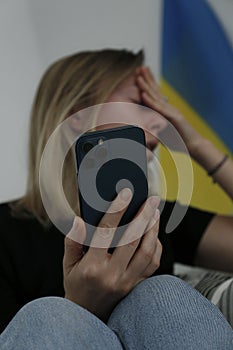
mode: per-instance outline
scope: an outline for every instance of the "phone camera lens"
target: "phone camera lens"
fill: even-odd
[[[87,142],[83,144],[83,151],[86,153],[88,153],[94,146],[92,143],[88,142]]]

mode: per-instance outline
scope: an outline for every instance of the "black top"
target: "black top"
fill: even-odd
[[[54,226],[46,230],[36,219],[21,219],[12,217],[8,204],[0,204],[0,333],[20,308],[25,304],[34,299],[46,296],[64,296],[63,281],[62,262],[64,250],[64,235],[57,230]],[[195,209],[189,208],[184,218],[177,228],[170,234],[164,234],[165,227],[173,207],[174,203],[166,202],[165,206],[161,214],[159,237],[163,246],[163,251],[160,268],[156,272],[156,274],[172,273],[172,269],[174,261],[178,261],[188,264],[192,264],[197,246],[204,231],[214,214],[212,214]]]

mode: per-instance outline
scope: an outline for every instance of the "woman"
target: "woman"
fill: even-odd
[[[1,329],[3,329],[21,307],[31,300],[46,296],[64,296],[62,263],[64,252],[64,236],[51,224],[43,205],[40,195],[38,174],[43,150],[53,130],[70,115],[84,108],[103,102],[120,101],[144,104],[161,114],[175,126],[183,138],[192,157],[196,160],[208,171],[216,169],[214,177],[229,195],[233,198],[233,188],[229,174],[233,172],[232,162],[228,159],[217,170],[216,166],[222,162],[223,156],[213,145],[195,132],[178,112],[164,100],[149,70],[143,66],[143,53],[134,54],[123,50],[104,50],[95,52],[85,52],[60,59],[49,68],[42,79],[36,95],[31,114],[28,184],[26,195],[13,203],[1,205],[0,214],[1,232],[0,236],[1,300]],[[170,236],[164,234],[167,220],[173,207],[173,203],[166,203],[160,221],[159,239],[154,241],[153,250],[157,254],[152,273],[172,273],[172,264],[176,260],[191,264],[195,261],[210,267],[228,270],[233,270],[232,251],[232,219],[207,213],[190,208],[181,223]],[[71,152],[66,159],[63,175],[64,190],[72,207],[76,208],[76,177]],[[146,129],[160,131],[164,124],[155,126],[149,119],[145,119],[145,125],[139,124]],[[147,134],[148,149],[153,150],[157,143]],[[225,238],[218,245],[218,233],[220,229]],[[159,266],[160,245],[159,240],[163,246],[163,252]],[[82,122],[77,120],[77,124]]]

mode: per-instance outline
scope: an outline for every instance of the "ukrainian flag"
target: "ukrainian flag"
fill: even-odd
[[[161,85],[163,94],[169,97],[170,102],[176,106],[193,126],[204,136],[212,141],[224,153],[231,154],[233,150],[233,50],[230,42],[214,11],[207,0],[163,0],[162,56],[162,78]],[[200,166],[193,162],[194,174],[194,190],[191,203],[193,206],[224,214],[233,213],[233,207],[232,203],[219,186],[213,183]],[[177,193],[178,184],[174,181],[176,169],[173,162],[169,162],[170,156],[165,148],[161,151],[161,160],[164,171],[167,175],[168,199],[175,200]]]

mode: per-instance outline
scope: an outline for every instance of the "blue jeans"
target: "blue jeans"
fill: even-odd
[[[13,319],[0,337],[0,350],[6,350],[43,350],[61,349],[66,350],[82,350],[93,349],[97,350],[148,349],[202,350],[206,349],[217,350],[233,350],[233,330],[218,309],[198,292],[176,277],[163,275],[150,278],[137,285],[132,292],[119,303],[113,311],[108,321],[107,325],[88,311],[66,299],[55,297],[49,297],[38,299],[24,306]]]

